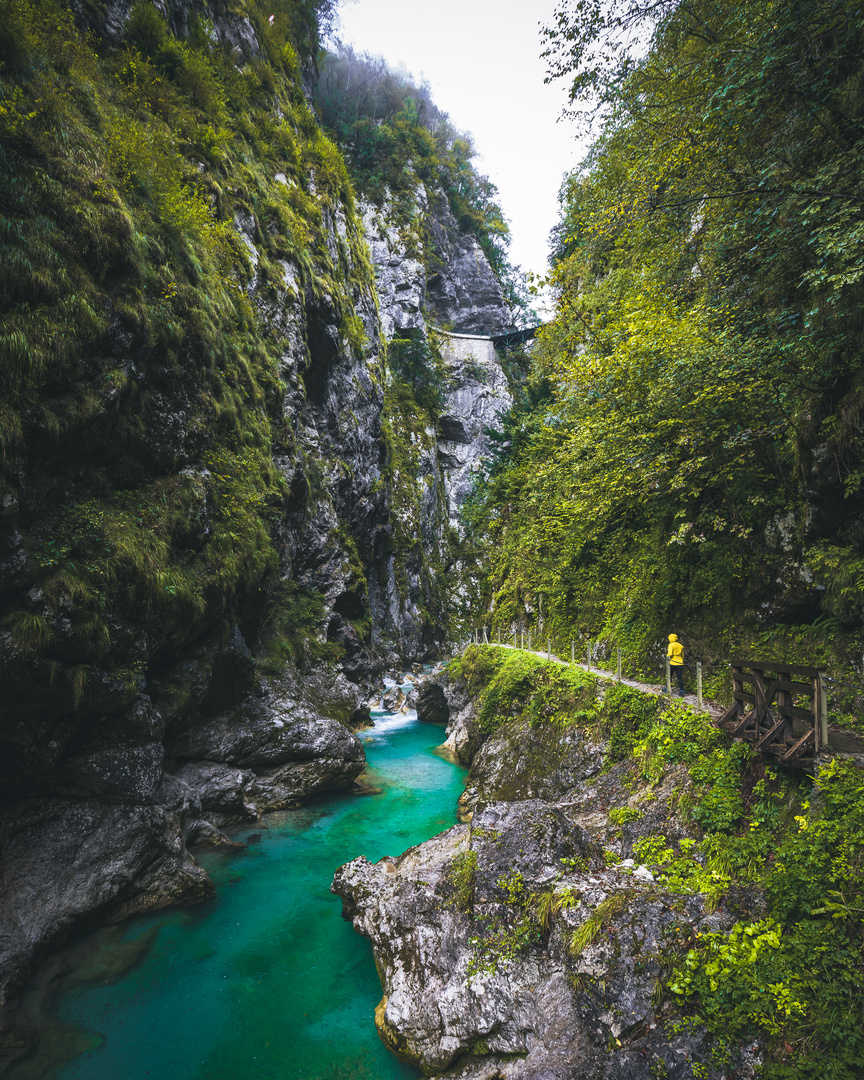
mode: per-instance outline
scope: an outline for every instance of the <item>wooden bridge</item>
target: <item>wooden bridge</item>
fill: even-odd
[[[747,740],[760,752],[774,756],[780,766],[811,769],[819,752],[828,748],[826,673],[818,668],[771,661],[737,660],[730,664],[733,687],[733,703],[719,719],[719,724],[734,737]]]

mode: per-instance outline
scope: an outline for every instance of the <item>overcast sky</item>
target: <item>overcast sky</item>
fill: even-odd
[[[455,127],[472,133],[479,155],[474,165],[499,188],[500,202],[511,229],[510,259],[527,271],[546,273],[549,233],[558,218],[557,196],[564,173],[576,165],[584,152],[569,121],[558,121],[566,99],[566,89],[562,82],[544,86],[545,62],[541,59],[540,24],[550,24],[556,0],[424,0],[342,0],[338,35],[357,50],[383,56],[394,68],[402,64],[418,79],[427,78],[437,105],[448,113]]]

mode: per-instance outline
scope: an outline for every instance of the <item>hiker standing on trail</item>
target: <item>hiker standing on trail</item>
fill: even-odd
[[[684,697],[684,666],[683,655],[684,651],[683,647],[675,634],[670,634],[668,638],[669,642],[667,653],[671,671],[676,677],[678,686],[679,696]]]

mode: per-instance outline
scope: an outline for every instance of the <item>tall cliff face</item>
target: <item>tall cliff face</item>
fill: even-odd
[[[363,684],[390,658],[418,659],[443,645],[453,494],[436,427],[408,404],[390,409],[383,343],[399,328],[425,328],[426,270],[418,277],[416,297],[406,300],[415,267],[408,249],[390,246],[391,293],[380,273],[380,312],[372,262],[341,155],[321,131],[306,101],[314,27],[304,6],[282,0],[239,17],[220,3],[109,1],[97,7],[51,0],[35,14],[24,0],[4,0],[0,53],[4,101],[0,184],[6,215],[2,236],[0,472],[0,680],[0,857],[0,1001],[21,986],[33,961],[94,913],[107,919],[208,894],[209,884],[186,844],[220,841],[220,827],[352,782],[364,766],[362,749],[350,726],[363,719]],[[474,286],[463,261],[450,286],[439,261],[439,290],[472,318],[493,326],[494,290],[481,260]],[[383,267],[379,233],[369,235],[376,268]],[[84,22],[102,38],[97,49],[81,30]]]
[[[461,530],[460,511],[473,486],[478,465],[489,448],[486,432],[513,403],[505,375],[489,335],[510,325],[512,316],[488,260],[473,237],[461,233],[441,189],[425,185],[419,177],[408,223],[391,203],[364,206],[363,216],[375,271],[383,337],[391,343],[412,335],[440,360],[441,395],[438,414],[433,418],[409,407],[393,389],[392,375],[385,390],[385,417],[401,446],[394,478],[395,506],[393,567],[386,576],[399,590],[390,594],[387,612],[391,632],[399,636],[404,651],[418,652],[425,627],[449,625],[460,607],[455,601],[468,591],[475,568],[465,564],[460,548]],[[441,329],[439,321],[460,327],[459,331]]]

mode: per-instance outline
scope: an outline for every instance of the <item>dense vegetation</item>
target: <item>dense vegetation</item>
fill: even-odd
[[[744,743],[731,741],[708,717],[681,703],[603,681],[590,674],[516,650],[472,646],[450,667],[454,676],[464,678],[477,703],[480,725],[490,733],[526,715],[533,725],[573,726],[606,743],[605,770],[617,769],[624,801],[607,811],[611,825],[634,827],[673,771],[676,779],[666,824],[671,835],[643,832],[632,844],[633,857],[651,868],[659,887],[676,894],[703,893],[709,906],[730,905],[743,913],[731,933],[692,934],[683,924],[670,940],[656,997],[666,1024],[706,1024],[714,1037],[713,1053],[719,1063],[749,1038],[760,1036],[768,1047],[763,1076],[775,1080],[859,1077],[864,1053],[864,922],[864,773],[850,762],[833,761],[815,781],[769,767]],[[513,919],[477,941],[476,971],[485,971],[543,938],[551,912],[576,900],[568,886],[530,895],[517,880],[503,882],[512,894]],[[623,893],[598,908],[574,933],[570,953],[577,956],[599,931]],[[469,907],[471,868],[464,859],[453,870],[454,899],[464,908]],[[758,892],[766,897],[767,909],[759,917],[745,915]]]
[[[285,289],[285,266],[293,267],[293,296],[331,307],[345,342],[362,356],[363,337],[354,306],[358,286],[371,285],[371,271],[353,211],[353,194],[342,156],[322,131],[304,96],[301,68],[318,49],[318,21],[332,6],[281,0],[239,3],[230,18],[248,17],[264,50],[238,66],[236,51],[201,17],[191,15],[186,39],[176,37],[151,2],[137,0],[119,47],[85,31],[62,0],[0,0],[0,498],[24,536],[28,575],[38,590],[14,598],[3,624],[26,655],[40,654],[58,695],[82,703],[94,663],[115,670],[117,681],[133,688],[145,659],[124,626],[139,627],[155,655],[258,610],[277,568],[276,538],[287,508],[298,510],[315,485],[314,468],[307,469],[308,491],[290,491],[273,463],[274,454],[296,452],[294,434],[284,417],[286,328],[262,318],[247,292],[255,270],[258,302]],[[344,238],[334,251],[327,222],[336,213],[347,222]],[[255,265],[235,223],[244,223],[256,240]]]
[[[556,315],[535,350],[531,392],[510,418],[475,509],[475,529],[489,540],[488,598],[500,626],[539,618],[562,639],[606,636],[643,664],[670,629],[686,635],[692,658],[725,657],[743,645],[809,662],[828,661],[860,676],[864,570],[864,443],[861,436],[864,261],[864,100],[861,11],[851,0],[811,4],[718,0],[594,3],[564,3],[547,34],[551,75],[571,79],[574,109],[593,110],[597,137],[588,158],[565,185],[551,281],[557,295]]]

